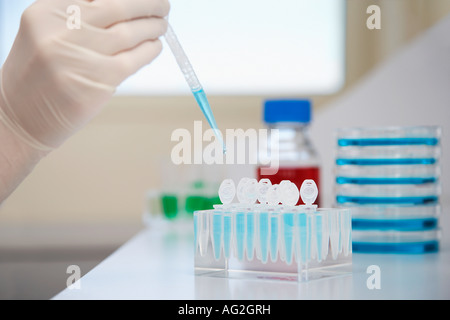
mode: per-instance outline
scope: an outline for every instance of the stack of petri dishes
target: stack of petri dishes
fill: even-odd
[[[336,181],[335,188],[337,206],[351,209],[352,219],[352,236],[353,252],[378,253],[425,253],[438,251],[440,234],[439,225],[440,166],[440,148],[441,128],[434,126],[421,126],[419,127],[345,128],[337,130]]]

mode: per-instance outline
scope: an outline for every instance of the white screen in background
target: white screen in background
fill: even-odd
[[[207,94],[224,95],[234,94],[241,95],[296,95],[327,94],[339,91],[345,80],[345,0],[171,0],[170,22],[193,66]],[[166,95],[189,94],[189,89],[169,49],[164,43],[163,52],[151,65],[147,66],[125,81],[118,89],[118,94],[131,95]],[[12,43],[11,30],[17,30],[21,12],[32,0],[1,0],[2,58],[6,56]]]

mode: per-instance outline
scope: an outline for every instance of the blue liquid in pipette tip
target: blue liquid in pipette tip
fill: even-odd
[[[225,154],[226,153],[226,149],[222,136],[219,131],[208,100],[205,93],[203,89],[201,89],[197,91],[192,91],[193,94],[204,115],[206,118],[211,128],[213,129],[217,139],[222,144],[223,148],[223,153]]]

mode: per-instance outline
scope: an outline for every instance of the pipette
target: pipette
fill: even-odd
[[[214,131],[216,138],[221,144],[223,148],[223,154],[227,151],[222,136],[219,131],[213,114],[209,103],[203,88],[199,81],[193,68],[177,37],[169,23],[167,31],[164,37],[176,60],[196,100],[208,122],[210,126]]]

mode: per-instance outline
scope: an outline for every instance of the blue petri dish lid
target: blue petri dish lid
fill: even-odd
[[[432,229],[434,230],[422,231],[381,231],[353,230],[352,235],[352,248],[354,253],[358,253],[403,254],[418,254],[431,253],[439,251],[439,246],[441,235],[440,229]]]
[[[349,128],[341,128],[336,131],[338,146],[342,147],[351,146],[367,147],[368,146],[401,146],[422,145],[435,146],[439,145],[441,134],[441,128],[438,126],[415,126],[413,127],[369,127],[365,128],[361,127]]]
[[[439,251],[439,240],[429,240],[425,241],[402,243],[385,243],[363,242],[357,241],[352,243],[352,251],[355,253],[382,254],[420,254],[435,253]]]

